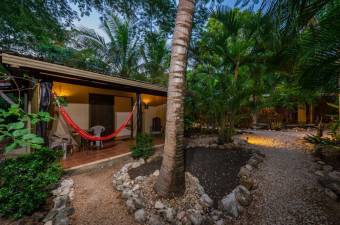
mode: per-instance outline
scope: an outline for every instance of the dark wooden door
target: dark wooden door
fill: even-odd
[[[89,98],[90,108],[90,127],[98,125],[104,126],[105,130],[104,135],[111,133],[114,129],[114,96],[108,95],[90,94]]]

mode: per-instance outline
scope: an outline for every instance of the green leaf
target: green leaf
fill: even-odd
[[[15,130],[12,135],[15,137],[19,137],[29,133],[29,130],[27,129],[18,129],[20,130]]]
[[[36,136],[32,138],[31,141],[32,143],[37,144],[43,144],[44,143],[44,139],[40,137]]]
[[[6,136],[7,135],[0,135],[0,142],[4,140]]]
[[[8,125],[8,130],[16,130],[24,128],[25,124],[24,123],[20,121],[21,122],[11,123]]]
[[[51,119],[50,114],[47,112],[39,112],[38,115],[41,121],[45,122],[49,122]]]
[[[32,114],[34,115],[28,115],[30,116],[31,124],[34,125],[39,122],[39,120],[37,116],[38,115]]]
[[[27,140],[28,140],[32,139],[36,137],[36,135],[31,133],[30,133],[23,135],[22,139],[26,141]]]
[[[14,142],[10,144],[5,147],[5,151],[9,151],[13,150],[18,146],[16,142]]]

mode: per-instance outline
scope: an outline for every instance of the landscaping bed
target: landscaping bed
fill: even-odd
[[[134,220],[141,224],[157,225],[162,224],[193,224],[197,225],[210,224],[222,224],[239,216],[252,203],[252,190],[256,189],[258,182],[254,179],[252,175],[257,169],[265,156],[261,153],[255,150],[250,149],[244,145],[227,144],[223,145],[217,145],[212,138],[208,138],[204,141],[210,143],[193,143],[189,145],[185,151],[186,170],[185,175],[186,188],[183,195],[170,198],[163,198],[157,195],[153,188],[158,178],[161,165],[160,154],[156,157],[152,157],[146,161],[142,159],[126,164],[117,172],[113,175],[113,187],[122,193],[122,197],[129,212],[134,215]]]
[[[238,173],[241,167],[246,164],[251,156],[251,152],[249,151],[238,148],[227,150],[216,148],[210,148],[208,149],[201,147],[186,149],[185,153],[186,171],[191,173],[194,176],[198,178],[205,191],[214,201],[214,207],[218,207],[217,202],[227,193],[231,192],[239,183]],[[157,159],[157,160],[144,164],[140,167],[129,170],[130,179],[134,179],[139,176],[147,176],[153,173],[155,170],[159,170],[161,165],[161,159]]]
[[[336,201],[340,201],[340,151],[338,146],[328,145],[324,145],[320,144],[315,146],[314,154],[315,168],[314,166],[315,171],[314,172],[318,177],[318,181],[321,185],[324,190],[325,194],[332,199]]]
[[[314,151],[314,155],[318,158],[323,161],[327,164],[331,166],[335,169],[340,170],[340,146],[327,145],[323,145],[319,144],[320,145],[316,145]]]

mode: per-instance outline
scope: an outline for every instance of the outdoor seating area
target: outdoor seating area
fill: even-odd
[[[101,149],[93,148],[81,148],[74,151],[65,158],[60,161],[64,169],[68,169],[74,167],[75,167],[102,160],[125,154],[131,152],[131,146],[136,143],[134,139],[124,139],[126,140],[107,141],[103,143],[103,147]],[[153,146],[159,146],[164,144],[164,137],[160,136],[154,136],[153,141]]]

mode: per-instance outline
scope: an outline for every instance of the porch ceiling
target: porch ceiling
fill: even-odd
[[[9,67],[25,71],[32,71],[35,76],[39,76],[40,78],[49,77],[50,79],[76,82],[84,84],[100,86],[108,86],[105,88],[110,88],[110,87],[124,90],[128,90],[132,92],[137,92],[167,96],[167,89],[163,87],[149,83],[140,81],[133,80],[116,76],[112,76],[74,68],[57,64],[55,64],[35,59],[23,56],[21,56],[5,53],[0,53],[1,63],[8,65]]]

